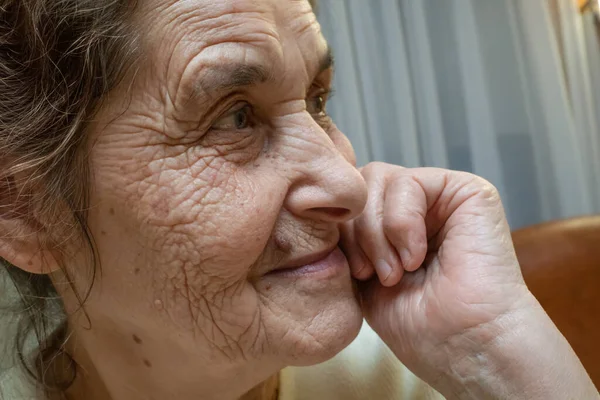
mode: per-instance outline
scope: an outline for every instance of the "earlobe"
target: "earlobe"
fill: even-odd
[[[18,190],[13,177],[0,179],[0,257],[16,267],[28,272],[36,274],[48,274],[60,268],[56,258],[46,246],[47,233],[43,224],[36,220],[32,209],[33,205],[27,201],[23,201],[28,197]]]
[[[8,262],[12,265],[27,272],[35,274],[48,274],[56,271],[59,267],[58,263],[50,251],[42,248],[41,247],[38,239],[33,238],[37,235],[33,234],[31,238],[10,238],[3,235],[0,239],[0,257]]]

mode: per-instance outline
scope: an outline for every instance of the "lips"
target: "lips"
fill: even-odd
[[[327,279],[349,275],[349,269],[348,262],[345,255],[337,245],[336,247],[313,253],[312,254],[296,258],[285,264],[272,270],[262,277],[264,278],[289,279],[297,280],[300,279],[308,279],[312,281]]]
[[[282,266],[276,268],[268,273],[274,273],[288,270],[292,270],[316,263],[323,260],[329,256],[333,251],[337,249],[337,246],[334,247],[297,258],[289,262]]]

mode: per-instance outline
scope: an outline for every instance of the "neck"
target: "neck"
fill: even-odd
[[[95,325],[93,330],[79,332],[71,336],[67,345],[67,352],[71,354],[77,365],[77,378],[67,394],[68,400],[161,400],[165,399],[194,400],[200,398],[208,400],[276,400],[279,382],[278,374],[265,373],[261,375],[259,367],[232,368],[228,370],[217,370],[215,364],[205,359],[196,357],[189,352],[181,352],[174,346],[160,345],[149,340],[139,343],[140,338],[121,337],[115,333],[114,329],[109,329],[98,332]]]
[[[108,400],[106,399],[114,400],[111,396],[107,388],[95,373],[91,377],[88,370],[85,376],[79,376],[69,390],[66,396],[66,400]],[[276,374],[253,388],[238,399],[240,400],[277,400],[279,392],[279,374]]]

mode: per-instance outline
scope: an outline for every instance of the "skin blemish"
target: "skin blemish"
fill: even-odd
[[[112,208],[110,208],[109,211],[110,215],[114,215],[115,213],[114,209]]]
[[[145,359],[144,358],[143,362],[146,367],[151,368],[152,366],[151,362],[149,360]]]
[[[33,263],[30,259],[27,263],[28,266],[32,266],[33,264]]]
[[[157,299],[157,300],[154,301],[154,305],[158,310],[162,310],[163,309],[163,305],[162,301]]]
[[[279,237],[275,237],[274,242],[275,246],[282,251],[286,253],[290,252],[292,247],[292,245],[289,240]]]
[[[265,288],[266,291],[269,291],[271,288],[271,284],[267,284]]]
[[[138,274],[140,272],[140,268],[135,268],[134,270],[134,274]]]
[[[106,235],[106,232],[102,230],[101,229],[101,233],[100,231],[101,235]]]
[[[141,344],[143,343],[142,339],[138,337],[138,336],[134,334],[132,337],[135,343],[137,344]]]

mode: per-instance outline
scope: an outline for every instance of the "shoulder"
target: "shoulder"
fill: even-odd
[[[442,399],[443,397],[414,375],[402,364],[398,360],[367,323],[364,323],[358,337],[344,350],[327,362],[309,367],[292,367],[284,369],[281,375],[280,400],[339,399],[349,400],[370,399],[387,399],[394,400],[417,399]]]

